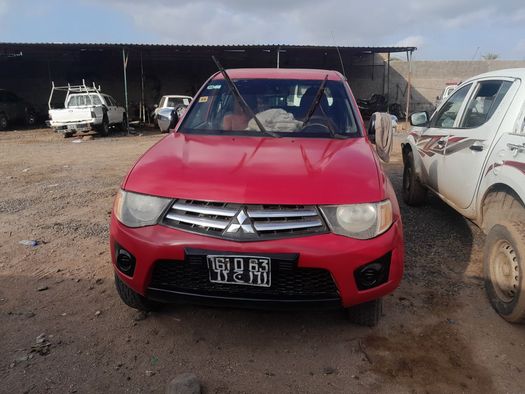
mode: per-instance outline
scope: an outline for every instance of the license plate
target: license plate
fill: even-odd
[[[216,255],[207,255],[207,261],[209,272],[209,280],[214,283],[233,284],[264,287],[271,287],[271,259],[267,257],[255,256]]]

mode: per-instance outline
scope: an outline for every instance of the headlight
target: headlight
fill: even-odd
[[[329,206],[321,206],[320,209],[330,228],[333,233],[359,239],[368,239],[373,238],[383,233],[391,226],[393,220],[392,207],[390,200],[386,200],[378,203],[371,203],[347,205]]]
[[[114,203],[114,209],[113,211],[116,217],[120,222],[129,227],[141,227],[156,224],[158,221],[161,215],[171,201],[171,199],[162,198],[129,192],[123,190],[119,190]]]

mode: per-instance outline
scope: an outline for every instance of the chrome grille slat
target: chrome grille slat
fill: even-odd
[[[300,205],[252,204],[229,203],[179,199],[174,202],[164,217],[162,224],[175,228],[214,237],[237,241],[253,241],[320,234],[328,232],[328,229],[316,206]]]
[[[182,203],[177,202],[173,204],[171,210],[178,210],[206,215],[217,216],[233,217],[237,213],[238,209],[232,209],[216,207],[211,206],[207,205],[205,206]]]
[[[191,225],[195,225],[203,227],[214,228],[218,229],[223,230],[228,226],[229,222],[230,221],[226,220],[208,219],[196,216],[182,215],[174,213],[168,213],[166,216],[167,219],[177,221]]]
[[[309,210],[279,210],[273,209],[269,210],[249,209],[247,211],[249,217],[257,219],[258,218],[276,218],[301,217],[318,216],[317,211],[313,209]]]
[[[309,228],[322,226],[324,224],[320,220],[316,220],[304,221],[291,221],[281,222],[259,223],[255,222],[254,226],[257,231],[276,231],[291,230]]]

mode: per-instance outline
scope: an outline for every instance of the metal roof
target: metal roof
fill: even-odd
[[[58,49],[62,48],[67,49],[81,48],[116,49],[124,48],[129,49],[164,49],[187,50],[195,49],[222,50],[270,49],[278,50],[295,49],[310,49],[314,50],[325,49],[338,49],[342,51],[369,53],[384,53],[411,52],[415,51],[418,47],[384,46],[347,46],[319,45],[304,45],[282,44],[251,44],[213,45],[190,45],[168,44],[148,44],[126,43],[66,43],[58,42],[46,43],[0,42],[0,48],[15,47],[29,47],[41,49],[48,48]]]

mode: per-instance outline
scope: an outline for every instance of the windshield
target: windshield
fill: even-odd
[[[317,106],[312,105],[323,80],[247,79],[239,79],[234,82],[243,98],[266,130],[285,136],[293,133],[294,137],[303,137],[316,136],[329,137],[335,135],[349,137],[361,136],[349,98],[342,82],[336,81],[327,81],[322,97]],[[249,135],[257,135],[261,133],[256,121],[245,112],[232,93],[225,80],[214,80],[209,82],[197,98],[189,113],[185,117],[180,129],[184,132],[235,133],[242,132]],[[307,114],[313,110],[311,117]]]
[[[166,107],[175,107],[178,105],[185,105],[185,106],[189,105],[189,99],[187,98],[169,97],[166,104]]]

